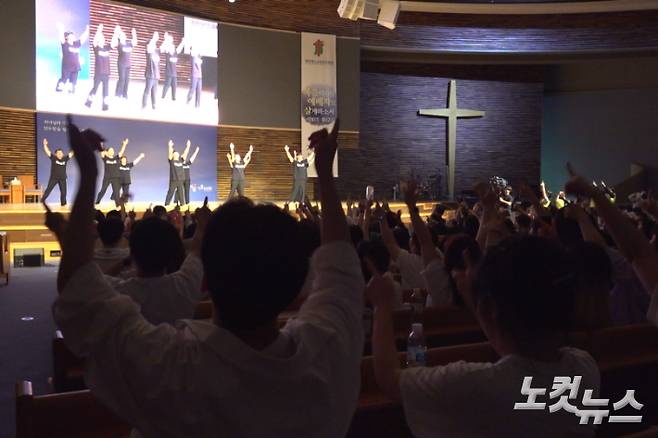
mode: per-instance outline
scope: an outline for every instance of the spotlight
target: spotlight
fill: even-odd
[[[379,24],[390,29],[394,29],[400,12],[400,2],[396,0],[341,0],[338,10],[339,17],[355,21],[359,19],[373,20],[377,20]]]

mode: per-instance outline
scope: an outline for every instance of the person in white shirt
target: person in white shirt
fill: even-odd
[[[362,265],[362,271],[366,280],[369,280],[373,271],[382,276],[389,279],[393,282],[395,293],[395,309],[399,309],[404,307],[403,302],[403,292],[400,283],[394,280],[393,276],[389,270],[390,264],[390,255],[385,245],[379,240],[374,240],[370,241],[363,241],[359,243],[357,249]]]
[[[408,251],[400,247],[385,217],[380,221],[380,229],[382,238],[388,249],[392,259],[400,271],[402,288],[404,289],[425,288],[425,282],[421,274],[423,267],[423,258],[418,254],[419,250],[417,241],[414,237],[410,238],[410,250]]]
[[[97,225],[97,230],[98,236],[103,246],[96,249],[94,255],[94,260],[103,272],[107,273],[114,269],[115,266],[123,261],[129,254],[129,248],[120,246],[123,239],[124,225],[121,219],[117,217],[110,216],[101,221]]]
[[[70,121],[68,131],[80,168],[80,186],[63,241],[63,254],[58,277],[59,296],[52,309],[69,348],[76,354],[87,356],[86,382],[95,396],[132,425],[144,437],[337,437],[346,434],[358,400],[363,339],[361,325],[364,283],[356,253],[350,243],[344,214],[338,199],[331,171],[337,145],[338,121],[330,134],[324,129],[309,138],[315,149],[323,209],[321,229],[322,244],[311,260],[315,276],[313,290],[296,317],[279,330],[276,316],[294,299],[302,286],[309,265],[306,247],[295,245],[299,229],[297,222],[275,206],[255,206],[244,200],[226,203],[213,214],[207,226],[202,248],[204,271],[216,311],[214,322],[182,320],[176,326],[148,324],[131,298],[117,294],[92,261],[93,243],[90,228],[93,217],[93,195],[97,171],[93,152],[101,138],[93,132],[80,133]]]
[[[527,402],[528,397],[520,393],[526,376],[532,376],[531,388],[552,388],[554,378],[560,376],[581,376],[579,394],[570,404],[580,407],[584,389],[591,389],[596,397],[600,384],[600,375],[595,361],[587,352],[567,347],[561,347],[568,325],[573,297],[569,263],[564,250],[556,243],[535,236],[516,239],[508,239],[489,249],[477,270],[472,291],[468,299],[491,345],[502,359],[494,363],[469,363],[461,361],[442,366],[401,369],[395,348],[392,315],[392,286],[380,276],[370,283],[367,293],[374,306],[373,346],[375,374],[378,385],[389,398],[402,401],[408,425],[415,437],[422,438],[429,437],[570,436],[594,436],[594,424],[579,425],[580,418],[565,410],[549,413],[548,406],[556,402],[547,396],[537,396],[537,403],[548,403],[543,410],[514,410],[515,404]]]
[[[132,261],[136,268],[136,276],[126,279],[111,277],[106,278],[117,292],[130,296],[140,306],[142,315],[153,325],[164,323],[174,324],[178,319],[193,318],[196,306],[206,293],[202,290],[203,269],[200,257],[200,250],[207,219],[204,214],[197,214],[196,230],[191,242],[190,252],[178,270],[169,273],[171,265],[176,263],[178,256],[183,250],[181,239],[174,225],[153,216],[136,222],[130,236],[130,252]]]
[[[619,251],[631,265],[645,290],[650,296],[650,302],[647,314],[647,320],[658,326],[658,254],[652,246],[649,240],[624,216],[603,191],[599,190],[582,177],[576,174],[572,167],[568,162],[567,169],[571,177],[565,186],[565,190],[568,194],[575,195],[591,199],[599,216],[604,222]]]

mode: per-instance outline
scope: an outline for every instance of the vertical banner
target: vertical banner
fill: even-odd
[[[301,40],[301,133],[302,152],[306,157],[309,152],[308,138],[312,133],[325,127],[330,130],[337,116],[336,43],[335,35],[308,33],[301,33]],[[317,177],[314,166],[310,166],[307,174],[311,177]],[[334,177],[338,176],[337,156],[333,168]]]

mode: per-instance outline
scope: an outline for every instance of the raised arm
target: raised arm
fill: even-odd
[[[325,244],[337,241],[350,241],[345,215],[337,193],[333,176],[332,169],[334,158],[337,148],[337,136],[339,128],[339,120],[337,119],[330,134],[326,129],[313,133],[309,139],[314,146],[317,154],[316,167],[320,189],[320,198],[322,206],[322,219],[321,229],[322,243]]]
[[[103,24],[99,24],[96,31],[94,35],[93,42],[93,46],[96,47],[99,45],[100,45],[100,39],[103,35]]]
[[[43,149],[46,155],[46,156],[50,158],[52,154],[49,148],[48,143],[48,141],[45,137],[43,140]]]
[[[69,218],[69,225],[64,233],[62,244],[62,255],[58,276],[58,291],[61,293],[70,279],[77,270],[90,262],[93,258],[95,240],[92,230],[94,215],[94,199],[96,187],[96,180],[98,172],[94,151],[100,149],[101,138],[96,132],[86,131],[83,136],[68,115],[68,132],[70,144],[75,153],[80,170],[80,183]]]
[[[191,141],[188,139],[186,143],[186,146],[182,154],[181,155],[182,160],[185,161],[186,161],[191,147]]]
[[[230,161],[233,162],[235,161],[235,150],[234,152],[235,147],[234,143],[230,143],[229,147],[230,149],[229,153],[230,157]]]
[[[168,52],[169,46],[170,46],[169,39],[169,33],[165,31],[162,43],[160,46],[160,51],[163,52]]]
[[[294,158],[290,153],[289,147],[290,146],[286,145],[284,146],[284,150],[288,159],[290,163],[292,163],[294,162]]]
[[[135,28],[132,28],[132,42],[131,40],[134,49],[136,46],[137,48],[138,42],[137,32]]]
[[[374,368],[377,385],[384,394],[393,401],[401,400],[400,385],[401,366],[395,344],[395,335],[393,321],[393,311],[395,299],[394,287],[391,280],[376,273],[375,272],[367,287],[366,293],[374,307],[372,341],[372,347],[374,358]]]
[[[137,165],[141,160],[145,158],[145,154],[143,153],[142,153],[133,161],[133,165]]]
[[[121,157],[124,155],[126,148],[129,142],[129,139],[127,138],[123,140],[122,143],[118,156]]]
[[[64,36],[66,31],[65,30],[63,23],[59,22],[56,22],[57,31],[59,35],[60,40],[60,44],[64,44],[66,41],[65,36]]]
[[[233,164],[234,162],[233,157],[231,153],[227,153],[227,157],[229,164],[230,167],[233,168]]]
[[[244,164],[245,168],[248,166],[251,161],[253,152],[253,145],[250,145],[249,150],[245,156],[243,162],[244,160]]]
[[[414,232],[419,242],[423,261],[426,266],[434,260],[440,259],[432,240],[431,234],[427,226],[420,216],[417,206],[418,189],[415,180],[409,180],[403,188],[403,194],[405,203],[409,211]]]
[[[113,49],[117,47],[118,45],[119,40],[119,36],[121,32],[121,27],[117,24],[114,29],[113,34],[111,40],[111,44],[110,44]]]
[[[200,151],[200,147],[198,146],[197,146],[194,153],[193,154],[189,161],[191,162],[189,163],[194,163]]]
[[[384,215],[384,217],[380,224],[380,230],[382,239],[388,250],[391,256],[391,260],[397,260],[400,253],[401,249],[398,244],[393,232],[390,228],[388,221],[388,217]]]
[[[186,45],[184,36],[181,41],[177,47],[176,49],[176,53],[179,54],[183,51]]]
[[[607,247],[607,243],[599,231],[583,208],[576,204],[572,204],[564,207],[564,215],[568,218],[577,221],[583,237],[585,241],[599,244],[603,247]]]
[[[168,160],[173,160],[174,148],[174,144],[173,140],[170,139],[168,142]]]
[[[152,53],[157,50],[157,43],[159,39],[159,35],[157,31],[155,31],[152,36],[152,37],[147,45],[147,53]]]
[[[81,35],[79,40],[81,45],[85,43],[89,37],[90,28],[89,25],[87,25],[84,31]]]
[[[577,175],[569,164],[568,168],[571,178],[564,187],[566,192],[575,195],[588,197],[594,200],[595,207],[599,215],[605,222],[607,228],[620,251],[632,265],[648,293],[653,293],[658,285],[658,253],[652,248],[650,243],[644,236],[611,202],[602,192],[596,189],[582,177]]]

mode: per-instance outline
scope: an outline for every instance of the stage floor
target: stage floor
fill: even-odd
[[[55,237],[44,225],[44,219],[45,207],[39,203],[30,203],[28,204],[0,204],[0,233],[7,235],[9,246],[9,255],[10,263],[13,264],[14,258],[23,255],[42,255],[44,262],[48,264],[53,263],[58,263],[61,256],[59,245]],[[142,202],[128,204],[127,209],[136,211],[138,219],[151,206],[158,205]],[[410,219],[406,205],[401,202],[388,203],[392,211],[402,210],[402,220],[408,223]],[[423,202],[418,204],[421,216],[426,217],[430,214],[436,202]],[[49,205],[52,210],[67,215],[70,211],[70,206],[62,207],[54,203]],[[104,212],[116,209],[112,202],[101,203],[97,208]],[[268,202],[258,201],[262,203],[276,204],[280,207],[284,207],[285,201],[272,201]],[[216,209],[222,202],[209,202],[210,209]],[[202,203],[192,203],[189,207],[190,211],[202,206]],[[171,210],[175,207],[171,206],[167,210]],[[342,204],[346,209],[346,203]],[[183,210],[187,210],[186,206]]]

